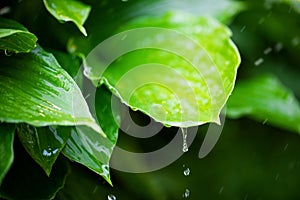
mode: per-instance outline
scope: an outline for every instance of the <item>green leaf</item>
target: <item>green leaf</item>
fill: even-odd
[[[16,140],[15,149],[15,160],[10,170],[6,176],[0,188],[0,199],[19,200],[30,199],[30,200],[53,199],[58,191],[64,186],[65,180],[69,172],[69,166],[67,160],[62,157],[58,159],[49,178],[44,172],[29,156],[24,150],[18,140]]]
[[[243,116],[247,116],[261,122],[266,123],[285,129],[298,133],[300,133],[300,106],[292,91],[291,91],[283,85],[280,82],[275,76],[269,75],[261,75],[250,79],[238,82],[236,86],[234,91],[228,101],[227,106],[227,116],[231,118],[238,118]]]
[[[53,55],[46,52],[39,47],[27,54],[16,54],[9,57],[0,55],[0,102],[3,104],[0,108],[0,121],[17,123],[24,122],[36,126],[59,125],[86,125],[91,127],[101,134],[101,129],[96,123],[90,113],[87,105],[79,89],[74,81],[68,74],[57,62]]]
[[[37,37],[33,34],[28,31],[25,27],[15,21],[3,18],[0,17],[0,50],[5,50],[8,54],[8,51],[17,52],[15,53],[24,52],[28,52],[35,48],[37,40]]]
[[[91,8],[91,7],[79,1],[75,0],[63,0],[65,1],[57,0],[43,0],[44,4],[46,8],[55,18],[61,22],[65,22],[72,21],[85,36],[87,36],[86,30],[83,26],[84,22],[85,22],[90,12]]]
[[[13,148],[14,136],[15,125],[9,124],[5,124],[1,123],[0,126],[0,186],[1,184],[3,179],[9,170],[13,162],[14,158]]]
[[[109,161],[118,136],[118,125],[113,116],[111,105],[111,94],[102,87],[97,89],[95,106],[96,104],[96,111],[100,125],[103,130],[107,136],[107,138],[103,137],[96,132],[89,128],[80,126],[72,129],[71,136],[66,145],[63,151],[64,155],[71,160],[82,164],[103,177],[107,182],[111,184],[110,176],[109,171]],[[116,114],[116,121],[121,120],[117,112]]]
[[[25,124],[21,124],[17,126],[18,134],[20,140],[25,149],[30,155],[44,170],[49,177],[52,167],[55,162],[61,151],[65,145],[70,135],[70,127],[60,127],[56,128],[51,126],[38,128]]]
[[[105,83],[113,93],[134,110],[139,110],[153,118],[157,121],[167,125],[185,127],[200,125],[209,122],[219,123],[219,114],[234,86],[237,68],[240,62],[239,53],[230,39],[231,33],[225,26],[210,18],[196,17],[179,13],[173,14],[172,13],[159,17],[148,17],[140,18],[124,26],[121,30],[129,30],[116,35],[103,42],[90,53],[86,59],[85,74],[95,83]]]

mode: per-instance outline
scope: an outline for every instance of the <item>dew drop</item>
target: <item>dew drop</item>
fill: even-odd
[[[183,145],[182,150],[184,153],[188,151],[187,138],[187,128],[181,128],[183,139]]]
[[[190,195],[190,190],[189,189],[185,189],[185,191],[183,195],[184,198],[188,198]]]
[[[116,200],[117,198],[112,194],[111,194],[107,196],[107,199],[110,200]]]
[[[11,56],[13,53],[13,51],[8,50],[4,50],[5,55],[7,56]]]
[[[183,171],[184,176],[189,176],[190,174],[190,170],[191,169],[187,168]]]

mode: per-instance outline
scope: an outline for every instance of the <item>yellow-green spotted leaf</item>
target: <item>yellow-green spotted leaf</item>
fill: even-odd
[[[85,36],[87,36],[86,30],[83,26],[83,25],[87,18],[90,12],[91,8],[91,7],[79,1],[75,0],[44,0],[44,4],[46,8],[55,18],[61,22],[65,22],[72,21]]]
[[[100,44],[86,57],[85,75],[91,79],[95,84],[106,84],[112,92],[133,109],[142,111],[156,120],[170,126],[187,127],[199,125],[209,122],[219,123],[219,113],[226,102],[233,89],[240,58],[236,47],[230,39],[231,32],[228,28],[212,18],[190,16],[182,13],[172,13],[158,17],[141,17],[123,26],[120,33],[109,38]]]

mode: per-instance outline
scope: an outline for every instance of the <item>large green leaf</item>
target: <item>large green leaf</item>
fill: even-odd
[[[85,74],[95,83],[105,83],[110,89],[117,96],[126,104],[135,110],[139,110],[149,115],[157,121],[173,126],[186,127],[199,125],[209,122],[219,123],[219,114],[234,86],[237,68],[240,62],[239,53],[230,39],[231,33],[225,26],[210,18],[196,17],[179,13],[173,13],[158,17],[148,17],[140,18],[124,26],[121,30],[129,30],[113,36],[102,43],[89,54],[86,61]]]
[[[87,36],[87,35],[86,31],[83,25],[87,18],[90,12],[91,8],[91,7],[79,1],[75,0],[63,0],[65,1],[57,0],[44,0],[44,3],[47,10],[57,19],[62,22],[65,22],[72,21],[85,36]]]
[[[68,74],[57,62],[53,55],[46,52],[39,47],[29,53],[25,54],[18,54],[8,57],[0,54],[0,100],[2,104],[0,108],[0,120],[7,122],[12,122],[17,123],[24,122],[35,126],[58,125],[86,125],[94,128],[97,132],[102,133],[101,129],[96,123],[90,113],[87,105],[79,89],[74,81]]]
[[[1,123],[0,126],[0,186],[1,184],[3,179],[10,168],[13,162],[14,156],[13,149],[14,135],[15,125],[5,124]]]
[[[15,21],[3,18],[0,17],[0,49],[5,50],[8,54],[8,51],[17,52],[15,53],[22,52],[28,52],[32,50],[36,46],[37,38],[34,34],[30,33],[25,27]]]
[[[233,118],[238,118],[243,116],[247,116],[256,120],[292,131],[300,134],[300,106],[297,100],[291,91],[283,85],[280,82],[275,76],[269,75],[261,75],[251,79],[242,81],[237,84],[234,91],[228,101],[227,106],[227,116]]]
[[[30,155],[44,170],[49,177],[52,167],[55,162],[61,151],[65,145],[70,135],[70,127],[59,127],[57,128],[50,126],[38,128],[31,126],[27,124],[20,124],[17,128],[18,132],[17,132],[20,140],[26,150]]]
[[[80,126],[72,129],[71,136],[68,141],[63,151],[64,155],[73,161],[80,163],[95,172],[102,176],[105,180],[111,184],[110,176],[109,171],[109,161],[118,136],[118,125],[120,118],[116,112],[115,116],[116,118],[115,120],[111,106],[111,93],[102,87],[97,89],[95,106],[96,104],[96,111],[100,125],[107,137],[105,138],[96,132],[89,128]]]

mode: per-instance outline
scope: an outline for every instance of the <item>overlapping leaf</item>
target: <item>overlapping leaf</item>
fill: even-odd
[[[65,1],[57,0],[44,0],[44,3],[47,10],[57,19],[62,22],[65,22],[72,21],[85,36],[87,36],[86,30],[83,26],[83,25],[87,18],[91,9],[91,7],[79,1],[75,0],[63,0]]]
[[[261,75],[248,80],[242,81],[237,84],[235,89],[232,95],[229,99],[227,105],[227,116],[233,118],[238,118],[243,116],[247,116],[251,118],[255,119],[263,123],[265,123],[280,127],[300,134],[300,106],[297,100],[291,91],[281,84],[279,80],[275,77],[271,75]]]
[[[32,50],[36,46],[37,38],[34,34],[30,33],[26,28],[17,22],[15,21],[3,18],[0,17],[0,49],[4,50],[8,53],[13,52],[19,53],[17,52],[28,52]]]
[[[91,127],[101,134],[101,129],[96,123],[90,113],[87,105],[79,89],[74,81],[65,70],[63,70],[52,55],[38,47],[30,53],[24,54],[18,54],[8,57],[0,54],[0,100],[2,104],[0,108],[0,120],[7,122],[12,122],[17,123],[24,122],[35,126],[58,125],[86,125]]]
[[[97,173],[103,177],[111,184],[110,176],[109,171],[109,161],[118,136],[118,123],[119,118],[117,112],[115,120],[111,106],[111,94],[103,88],[98,88],[96,95],[96,111],[98,118],[100,124],[107,137],[105,138],[96,132],[89,128],[80,126],[72,129],[70,137],[62,153],[71,160],[82,164]]]
[[[50,126],[38,128],[25,124],[21,124],[17,126],[18,131],[18,135],[21,142],[26,150],[30,155],[44,170],[49,177],[52,167],[64,146],[70,135],[70,127],[57,127],[57,128]]]

